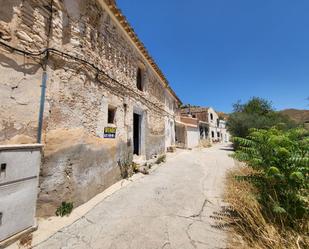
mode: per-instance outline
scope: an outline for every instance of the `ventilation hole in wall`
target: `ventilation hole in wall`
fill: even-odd
[[[0,173],[1,172],[2,173],[6,171],[6,168],[7,164],[5,163],[1,163]]]

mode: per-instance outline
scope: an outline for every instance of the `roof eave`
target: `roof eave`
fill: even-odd
[[[138,37],[134,30],[129,23],[126,18],[122,13],[120,9],[116,6],[115,1],[105,0],[104,1],[105,3],[109,9],[111,11],[118,22],[126,32],[131,39],[132,41],[140,51],[151,66],[158,75],[165,86],[180,105],[182,104],[182,102],[175,92],[170,86],[165,76],[147,50],[145,46]]]

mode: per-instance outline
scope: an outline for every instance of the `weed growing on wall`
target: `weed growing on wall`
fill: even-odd
[[[68,202],[62,202],[60,206],[57,208],[56,213],[57,216],[61,216],[62,217],[67,215],[67,216],[72,212],[73,208],[73,204],[72,202],[66,203]]]
[[[163,155],[159,156],[157,160],[156,159],[156,164],[160,164],[166,162],[166,155]]]
[[[124,162],[119,161],[118,164],[118,165],[120,169],[121,175],[123,179],[126,179],[139,172],[139,165],[134,162],[132,162],[132,160],[127,159],[129,160],[122,161]]]

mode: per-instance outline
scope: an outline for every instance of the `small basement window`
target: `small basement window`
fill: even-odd
[[[108,124],[115,124],[115,123],[116,108],[115,107],[109,106],[108,109]]]
[[[137,73],[137,77],[136,82],[137,88],[141,91],[143,91],[143,82],[142,69],[140,68],[138,68]]]
[[[7,165],[6,163],[1,163],[0,172],[0,177],[3,172],[5,174],[6,173],[6,169]]]

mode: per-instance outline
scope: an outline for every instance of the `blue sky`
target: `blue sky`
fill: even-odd
[[[239,100],[245,101],[252,96],[258,96],[273,101],[274,106],[277,110],[288,108],[309,109],[309,101],[305,101],[309,94],[309,0],[160,0],[117,0],[118,6],[126,16],[140,38],[166,76],[174,90],[184,103],[189,103],[194,105],[211,106],[220,111],[231,112],[232,104]]]

